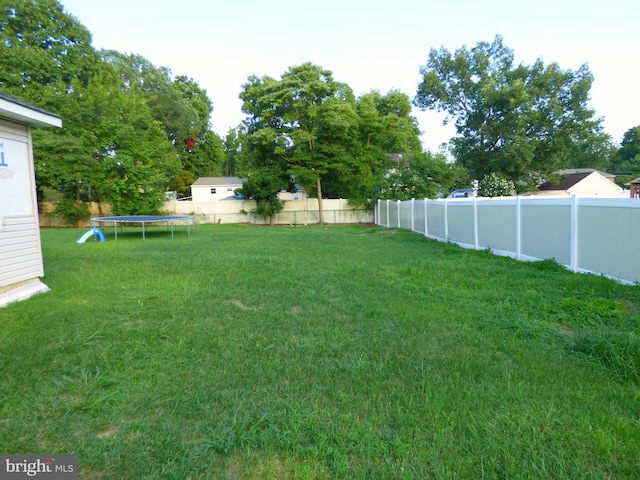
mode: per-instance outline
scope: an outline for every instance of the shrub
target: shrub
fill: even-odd
[[[479,184],[479,192],[480,196],[489,197],[509,196],[517,194],[516,193],[514,182],[501,175],[494,172],[484,177]]]
[[[82,220],[88,220],[90,217],[90,212],[89,207],[86,203],[78,202],[72,199],[66,199],[56,204],[55,210],[51,214],[52,217],[63,219],[66,225],[77,227]]]

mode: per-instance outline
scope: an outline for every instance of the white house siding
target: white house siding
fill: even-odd
[[[584,194],[589,195],[598,194],[602,195],[619,194],[623,194],[623,189],[611,181],[596,172],[594,172],[569,189],[567,193],[574,194]]]
[[[26,126],[7,121],[0,118],[0,136],[7,138],[25,142],[28,143],[29,139],[29,135],[28,130]]]
[[[44,274],[39,229],[30,136],[28,126],[0,119],[0,152],[4,153],[4,162],[9,167],[0,167],[27,181],[15,186],[7,184],[11,179],[0,177],[0,191],[3,195],[0,199],[0,293],[5,292],[14,286],[31,280],[35,281]],[[8,158],[9,151],[19,153]],[[8,177],[8,172],[2,175]]]
[[[38,223],[35,217],[12,217],[3,219],[2,231],[0,231],[0,291],[7,286],[21,283],[44,275],[41,253],[41,248]]]
[[[237,177],[201,177],[195,182],[191,186],[192,201],[197,203],[223,200],[233,196],[235,190],[242,187],[242,180]]]

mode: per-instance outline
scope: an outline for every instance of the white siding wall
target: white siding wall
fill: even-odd
[[[36,278],[44,275],[38,223],[34,217],[15,217],[4,219],[2,231],[0,231],[0,288]]]
[[[623,189],[614,183],[596,172],[595,172],[590,175],[569,189],[569,194],[585,194],[589,195],[594,194],[606,195],[611,194],[618,194],[623,192]]]
[[[197,203],[201,202],[218,201],[234,195],[234,190],[242,187],[242,183],[238,185],[226,185],[192,186],[191,189],[192,197],[192,201]],[[212,193],[212,189],[215,189],[216,194]]]
[[[29,199],[31,203],[25,210],[30,213],[16,215],[6,211],[0,211],[0,290],[11,285],[34,279],[44,275],[39,229],[31,144],[29,129],[25,126],[0,119],[0,142],[6,141],[26,143],[27,158],[17,159],[22,162],[26,161],[28,165],[20,165],[21,168],[27,168],[30,184],[30,190]],[[2,180],[0,178],[0,189]]]

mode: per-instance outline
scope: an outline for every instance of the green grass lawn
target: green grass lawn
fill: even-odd
[[[81,478],[118,479],[372,478],[461,479],[638,479],[640,470],[640,286],[624,286],[598,276],[573,274],[550,262],[522,263],[433,241],[405,231],[389,231],[367,226],[252,227],[237,225],[202,225],[190,236],[177,229],[174,240],[162,227],[150,230],[145,241],[130,228],[115,241],[107,228],[107,242],[74,243],[85,230],[43,230],[42,237],[48,293],[0,309],[0,453],[78,454]]]

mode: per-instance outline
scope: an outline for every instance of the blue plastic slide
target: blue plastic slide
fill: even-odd
[[[85,243],[87,239],[93,235],[94,235],[99,242],[103,242],[105,241],[105,237],[103,233],[100,229],[96,228],[92,228],[84,234],[82,236],[76,243],[81,244]]]

